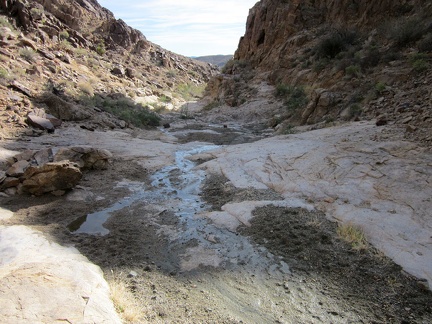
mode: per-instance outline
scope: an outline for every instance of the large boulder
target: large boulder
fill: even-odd
[[[108,150],[102,149],[97,149],[89,147],[71,147],[69,148],[60,148],[58,152],[54,155],[54,161],[58,161],[67,160],[73,162],[77,165],[82,169],[107,169],[109,164],[109,159],[113,156]]]
[[[42,117],[38,116],[33,112],[32,112],[27,115],[27,122],[29,125],[34,127],[38,129],[45,130],[49,133],[53,133],[55,129],[54,125],[52,123],[49,119]]]
[[[26,169],[23,176],[24,180],[22,190],[24,192],[36,195],[41,195],[45,193],[61,190],[71,189],[79,182],[82,177],[82,173],[77,165],[68,161],[64,161],[60,162],[53,162],[45,164],[41,166],[32,166]]]
[[[100,268],[90,262],[74,248],[61,246],[45,238],[42,233],[23,226],[0,226],[0,244],[2,248],[2,256],[0,260],[0,323],[106,323],[119,324],[121,321],[110,298],[109,287]],[[0,218],[12,217],[13,213],[0,208]]]
[[[83,108],[79,106],[66,101],[55,94],[47,93],[40,100],[48,106],[48,111],[57,118],[62,120],[71,121],[79,121],[87,119],[91,117],[91,113]]]

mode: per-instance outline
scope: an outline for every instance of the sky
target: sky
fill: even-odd
[[[117,19],[122,19],[130,26],[141,31],[148,40],[161,46],[167,50],[186,56],[199,56],[223,54],[233,54],[237,48],[240,37],[244,35],[247,17],[250,10],[258,0],[175,0],[98,0],[100,4],[111,11]]]

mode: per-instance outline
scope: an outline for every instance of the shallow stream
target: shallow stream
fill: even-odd
[[[158,232],[167,236],[170,243],[170,250],[183,251],[178,259],[180,264],[173,265],[169,268],[176,268],[181,271],[190,271],[202,266],[220,267],[226,269],[233,269],[247,264],[250,271],[255,273],[263,271],[267,274],[290,273],[288,265],[284,262],[276,258],[263,247],[254,247],[247,238],[225,228],[219,228],[199,214],[210,209],[201,199],[201,186],[205,176],[204,171],[195,168],[195,163],[187,158],[193,155],[202,153],[217,148],[218,146],[197,144],[198,146],[191,148],[178,150],[175,154],[175,164],[167,166],[158,171],[151,176],[151,187],[142,182],[123,181],[117,184],[118,187],[127,188],[131,193],[107,208],[79,218],[69,225],[69,230],[77,234],[84,233],[94,235],[107,235],[110,231],[103,225],[114,212],[125,212],[135,204],[144,202],[151,205],[157,206],[161,213],[168,211],[173,213],[180,220],[175,228],[163,226]]]

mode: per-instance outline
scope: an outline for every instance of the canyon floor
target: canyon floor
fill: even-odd
[[[117,282],[133,296],[129,303],[115,306],[125,321],[139,323],[432,323],[432,220],[430,212],[432,205],[432,153],[425,148],[403,140],[400,130],[394,125],[379,127],[370,122],[349,123],[333,127],[279,136],[264,128],[249,128],[230,123],[212,124],[198,118],[194,120],[175,120],[169,129],[146,130],[86,131],[75,125],[65,125],[53,134],[2,141],[2,157],[24,150],[49,147],[89,145],[112,151],[113,157],[109,170],[87,171],[78,187],[63,196],[14,196],[1,198],[2,213],[0,235],[3,253],[1,286],[2,322],[100,322],[116,322],[108,307],[97,307],[92,315],[84,312],[94,298],[105,298],[107,291],[95,296],[77,284],[75,294],[81,294],[82,306],[36,308],[37,301],[55,300],[44,284],[61,287],[66,280],[58,279],[72,268],[74,260],[85,262],[72,247],[103,271],[104,276],[112,285]],[[45,244],[53,250],[49,264],[62,270],[48,276],[46,268],[38,271],[28,266],[7,277],[5,267],[47,261],[34,259],[30,254],[43,254]],[[360,246],[345,241],[340,234],[341,224],[364,233],[366,239]],[[20,245],[26,235],[36,238],[27,245],[36,245],[37,237],[47,241],[35,250]],[[41,286],[35,286],[36,278],[43,278]]]

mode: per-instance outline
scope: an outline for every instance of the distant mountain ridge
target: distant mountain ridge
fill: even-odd
[[[194,57],[196,60],[212,64],[217,66],[220,68],[222,68],[227,62],[233,58],[233,55],[210,55],[206,56]]]

